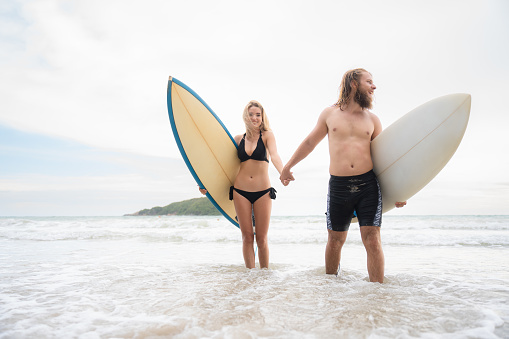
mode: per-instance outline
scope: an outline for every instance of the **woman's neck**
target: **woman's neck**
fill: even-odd
[[[259,128],[257,129],[250,129],[246,131],[246,137],[249,138],[254,138],[254,137],[259,135],[261,132]]]

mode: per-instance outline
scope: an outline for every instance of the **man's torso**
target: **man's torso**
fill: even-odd
[[[370,146],[375,126],[370,112],[366,111],[358,112],[341,111],[338,107],[335,106],[330,109],[326,118],[326,123],[328,131],[330,162],[330,174],[337,176],[346,176],[359,175],[367,172],[373,168],[371,156]]]

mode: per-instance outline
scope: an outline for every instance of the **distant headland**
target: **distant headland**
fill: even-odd
[[[130,214],[126,214],[123,216],[147,216],[170,215],[220,215],[220,213],[205,196],[201,198],[196,198],[173,203],[166,206],[162,207],[157,206],[149,209],[144,209],[134,213]]]

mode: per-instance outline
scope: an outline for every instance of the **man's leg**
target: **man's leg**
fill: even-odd
[[[330,230],[328,230],[328,240],[325,253],[325,258],[326,274],[332,274],[337,275],[340,261],[341,254],[341,250],[346,240],[348,231],[343,231],[339,232]]]
[[[384,277],[384,254],[382,248],[381,240],[380,227],[374,226],[361,226],[360,228],[362,240],[366,250],[367,254],[367,266],[370,282],[376,282],[383,283]]]

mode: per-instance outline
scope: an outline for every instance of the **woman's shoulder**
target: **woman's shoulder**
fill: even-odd
[[[242,139],[244,135],[240,134],[242,135],[236,135],[234,138],[235,141],[238,145]]]
[[[262,132],[262,138],[266,140],[268,138],[274,138],[274,134],[272,130],[267,130]]]

